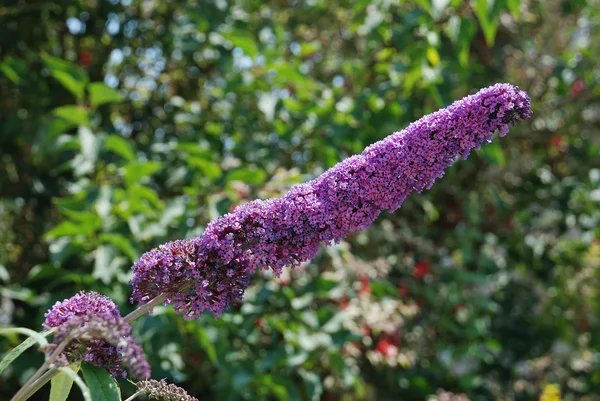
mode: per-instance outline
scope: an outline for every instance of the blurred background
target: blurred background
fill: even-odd
[[[430,191],[410,197],[396,214],[384,213],[370,229],[353,235],[339,245],[321,251],[316,259],[276,280],[264,272],[256,275],[243,303],[227,311],[219,321],[209,314],[188,323],[165,307],[135,322],[135,330],[152,362],[154,379],[167,378],[201,400],[268,400],[291,401],[410,400],[446,401],[489,400],[600,400],[600,0],[471,0],[368,1],[316,0],[260,1],[192,0],[2,0],[0,14],[0,324],[39,328],[50,305],[83,289],[99,291],[115,299],[124,314],[130,311],[130,266],[145,251],[169,240],[199,236],[208,222],[243,202],[282,195],[295,183],[311,179],[339,161],[421,117],[483,87],[502,81],[518,85],[532,96],[533,118],[449,169]],[[31,349],[0,377],[0,398],[7,400],[42,361],[42,354]],[[22,338],[1,337],[0,354],[19,343]],[[123,396],[131,395],[133,387],[123,380]]]

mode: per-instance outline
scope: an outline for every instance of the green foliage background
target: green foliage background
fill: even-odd
[[[40,328],[45,310],[80,290],[96,290],[113,298],[128,313],[130,266],[143,252],[169,240],[199,236],[206,223],[245,201],[282,195],[292,184],[310,179],[344,158],[454,100],[497,82],[515,83],[531,95],[534,118],[455,165],[428,192],[411,197],[397,213],[382,215],[373,227],[321,252],[316,259],[276,280],[264,272],[257,274],[244,302],[215,320],[210,314],[187,323],[166,307],[136,322],[135,329],[154,367],[153,378],[166,378],[205,400],[537,400],[548,382],[559,384],[564,400],[600,400],[600,228],[600,2],[596,0],[471,0],[368,1],[304,0],[274,1],[178,0],[166,1],[4,0],[0,12],[0,324]],[[0,378],[0,399],[13,394],[40,363],[43,355],[32,349]],[[19,338],[0,338],[3,352],[19,342]],[[124,395],[134,392],[124,381]]]

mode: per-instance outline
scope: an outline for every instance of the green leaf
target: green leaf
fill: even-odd
[[[518,19],[520,16],[520,10],[521,0],[507,0],[507,7],[509,11],[514,17]]]
[[[112,376],[104,369],[84,363],[81,368],[82,370],[83,376],[91,394],[91,399],[94,401],[120,401],[120,398],[116,383]]]
[[[465,17],[451,16],[446,26],[446,33],[455,47],[460,65],[464,67],[468,67],[470,53],[470,49],[473,37],[477,31],[476,23],[470,18]]]
[[[58,108],[53,111],[54,115],[76,126],[89,126],[89,115],[86,109],[80,106],[72,105],[66,105]]]
[[[163,202],[154,190],[146,186],[135,184],[128,188],[127,192],[128,200],[133,210],[143,211],[150,205],[155,209],[159,211],[164,210],[165,206]]]
[[[231,42],[232,42],[233,46],[237,47],[244,51],[244,53],[253,58],[258,52],[258,48],[254,39],[249,33],[248,31],[242,30],[234,30],[223,34],[223,37]]]
[[[47,340],[43,337],[49,332],[38,333],[28,329],[24,328],[10,328],[6,329],[0,329],[0,334],[9,335],[7,334],[17,333],[29,335],[27,339],[7,353],[4,357],[0,362],[0,374],[17,358],[25,351],[37,342],[39,345],[43,345],[47,344]]]
[[[313,372],[310,372],[303,369],[299,369],[298,374],[303,378],[305,392],[307,396],[308,401],[319,401],[323,392],[323,387],[319,375]]]
[[[506,159],[501,147],[497,142],[493,142],[485,145],[481,148],[485,158],[486,159],[499,166],[503,168],[506,164]]]
[[[51,379],[51,390],[50,394],[49,401],[63,401],[67,400],[73,384],[74,380],[67,372],[61,371],[55,376]],[[81,362],[79,361],[70,365],[70,367],[76,374],[80,367]]]
[[[185,201],[179,197],[178,199],[174,199],[168,203],[161,215],[160,224],[166,227],[175,221],[185,213]]]
[[[241,181],[248,184],[262,184],[266,180],[267,174],[262,170],[255,168],[240,167],[227,173],[226,182],[229,183],[233,181]]]
[[[162,163],[154,161],[148,161],[144,162],[132,161],[125,166],[124,169],[123,177],[128,187],[133,184],[138,183],[144,178],[152,175],[157,172],[163,167]]]
[[[83,100],[84,90],[89,80],[87,73],[82,69],[76,65],[68,61],[47,54],[43,54],[42,58],[45,65],[50,71],[51,75],[57,80],[79,100]]]
[[[132,242],[129,238],[125,236],[120,234],[110,233],[104,233],[100,235],[99,240],[104,243],[109,243],[116,247],[126,255],[129,259],[133,261],[138,259],[140,255],[136,250]]]
[[[92,277],[101,281],[105,284],[110,283],[113,279],[121,270],[123,263],[123,258],[116,257],[116,252],[114,246],[110,245],[100,245],[95,252],[95,260],[94,269],[92,273]]]
[[[292,401],[293,399],[290,393],[290,391],[293,387],[286,386],[286,384],[282,383],[278,376],[270,374],[260,376],[256,379],[260,386],[266,388],[273,395],[275,399],[282,401]]]
[[[90,104],[93,108],[103,104],[110,103],[117,103],[123,101],[123,96],[116,90],[107,86],[107,85],[102,82],[93,82],[88,85],[88,89],[90,97]]]
[[[432,16],[437,19],[438,18],[442,15],[448,6],[450,2],[450,0],[431,0],[432,10]]]
[[[99,149],[98,139],[88,127],[84,126],[80,126],[78,132],[78,136],[80,151],[71,162],[72,167],[76,176],[80,177],[86,174],[91,173],[95,170],[96,162],[98,157]]]
[[[482,29],[487,45],[490,47],[494,45],[496,33],[497,31],[500,13],[506,4],[506,0],[476,0],[473,6],[473,9]]]
[[[18,85],[26,79],[26,64],[21,60],[15,58],[11,56],[6,56],[0,65],[0,71],[10,80],[14,83]]]
[[[85,229],[83,225],[77,224],[70,221],[64,221],[53,228],[46,233],[43,237],[47,240],[68,236],[73,236],[89,234],[91,233]]]
[[[214,344],[209,337],[207,332],[205,328],[196,325],[196,330],[197,338],[199,342],[201,347],[203,348],[212,364],[217,367],[218,362],[217,351]]]
[[[127,160],[135,160],[136,156],[133,148],[131,144],[124,138],[116,134],[109,134],[104,143],[104,150],[117,154]]]
[[[276,84],[283,87],[291,84],[298,88],[302,88],[303,91],[313,91],[318,88],[318,84],[316,82],[300,72],[300,68],[290,63],[279,62],[277,63],[265,66],[268,69],[273,69],[277,74],[274,80]]]
[[[216,163],[212,161],[203,158],[192,156],[188,156],[184,158],[186,162],[191,168],[199,169],[207,178],[209,178],[212,182],[221,176],[221,170],[220,166]]]

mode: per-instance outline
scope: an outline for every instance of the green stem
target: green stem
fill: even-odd
[[[45,361],[39,369],[35,373],[25,384],[14,396],[11,401],[21,401],[25,400],[35,393],[31,391],[35,383],[41,376],[47,372],[50,367],[70,342],[74,338],[69,334],[56,348]]]
[[[149,302],[139,307],[127,315],[123,318],[129,323],[130,323],[148,312],[155,307],[163,303],[167,298],[167,294],[164,293],[159,295],[153,299]]]
[[[143,390],[140,390],[138,391],[131,396],[124,401],[132,401],[144,392]]]
[[[27,391],[23,393],[20,399],[22,400],[26,400],[34,394],[60,372],[57,368],[52,368],[47,371],[42,375],[31,385]],[[17,393],[11,401],[14,401],[18,393]]]

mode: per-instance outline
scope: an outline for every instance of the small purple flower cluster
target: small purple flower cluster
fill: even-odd
[[[99,313],[109,313],[115,316],[120,316],[120,313],[115,303],[107,297],[94,292],[87,292],[81,291],[72,297],[60,302],[56,302],[52,308],[44,315],[45,319],[43,326],[46,328],[51,328],[58,327],[76,316],[81,316],[88,318]]]
[[[150,367],[141,348],[131,333],[132,328],[121,316],[116,306],[110,299],[95,292],[80,292],[73,297],[55,304],[53,308],[45,315],[46,319],[44,323],[44,328],[56,328],[50,351],[64,341],[70,341],[62,356],[65,361],[83,360],[96,366],[106,368],[112,375],[126,377],[126,372],[119,366],[125,364],[133,376],[140,378],[150,377]]]
[[[531,117],[530,102],[526,93],[509,84],[497,84],[456,102],[447,108],[426,116],[407,127],[366,148],[362,154],[353,156],[336,165],[314,180],[295,186],[282,198],[254,201],[236,208],[234,212],[218,218],[208,225],[202,237],[169,243],[146,253],[133,267],[134,276],[132,301],[146,303],[160,294],[167,294],[167,302],[188,319],[193,318],[206,309],[218,316],[234,301],[241,299],[249,281],[249,276],[258,268],[270,268],[278,275],[284,266],[295,266],[314,257],[321,243],[327,245],[338,242],[351,232],[368,227],[383,210],[395,211],[412,192],[430,188],[459,155],[466,159],[470,151],[492,140],[497,129],[502,137],[508,132],[508,125]]]

